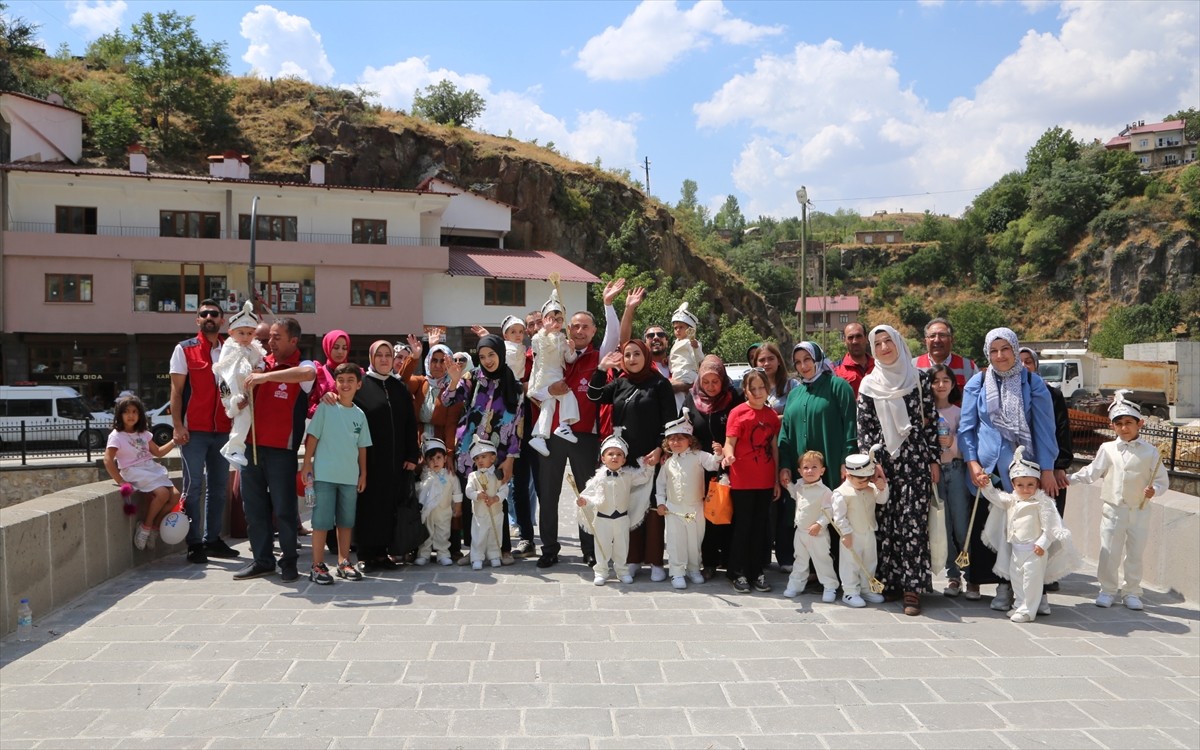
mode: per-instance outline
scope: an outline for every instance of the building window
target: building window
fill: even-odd
[[[1139,142],[1139,148],[1143,148],[1147,147],[1149,143],[1149,139],[1141,139]]]
[[[45,301],[53,303],[65,303],[92,302],[92,293],[93,277],[89,275],[63,274],[45,274]]]
[[[525,280],[486,278],[484,282],[484,305],[515,306],[521,307],[525,306]]]
[[[267,240],[288,241],[293,242],[297,241],[298,225],[297,216],[279,216],[257,215],[257,224],[256,239]],[[250,239],[250,214],[240,214],[239,219],[239,238],[245,240]]]
[[[369,306],[390,307],[390,281],[373,281],[351,280],[351,306]]]
[[[885,237],[885,242],[890,244],[896,242],[895,235],[893,234],[886,234]]]
[[[364,219],[352,219],[352,244],[387,244],[387,224],[386,220]]]
[[[873,235],[869,234],[868,234],[864,236],[864,244],[873,244]]]
[[[220,214],[215,212],[177,211],[164,210],[160,212],[160,237],[200,238],[213,239],[219,239],[221,235]]]
[[[845,313],[841,313],[843,314],[839,314],[839,323],[844,325],[849,323],[849,315]]]
[[[93,235],[97,234],[97,208],[91,207],[56,206],[56,233],[87,234]]]

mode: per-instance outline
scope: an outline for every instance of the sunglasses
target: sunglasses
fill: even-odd
[[[454,358],[454,362],[461,364],[466,364],[467,360],[464,358]]]
[[[198,312],[198,317],[203,318],[218,318],[222,317],[223,313],[219,311],[215,310],[203,310]]]
[[[658,338],[667,338],[667,334],[664,332],[649,332],[645,334],[645,338],[649,339]]]

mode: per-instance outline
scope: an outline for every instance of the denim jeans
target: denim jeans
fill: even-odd
[[[203,432],[190,432],[189,441],[180,448],[182,463],[182,493],[185,511],[191,522],[186,540],[188,546],[204,542],[216,542],[222,529],[230,466],[220,451],[229,438],[228,433]]]
[[[971,497],[967,490],[967,467],[961,459],[954,459],[953,462],[941,464],[941,474],[937,490],[945,505],[945,510],[947,541],[947,575],[949,579],[959,579],[962,574],[955,561],[961,550],[966,549],[967,543],[967,529],[971,508]]]
[[[297,451],[259,446],[257,450],[257,461],[254,450],[247,450],[248,465],[242,469],[241,478],[242,495],[250,545],[255,562],[264,565],[274,566],[272,512],[277,520],[280,547],[282,552],[280,565],[295,564],[298,557],[297,530],[299,520],[298,515],[296,480],[298,465]]]
[[[518,526],[520,530],[520,539],[533,542],[534,517],[538,498],[537,492],[538,468],[537,459],[541,457],[531,448],[525,447],[514,462],[514,472],[510,497],[510,522]]]

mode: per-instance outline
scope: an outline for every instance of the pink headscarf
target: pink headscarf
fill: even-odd
[[[333,372],[337,365],[332,359],[332,350],[334,345],[339,338],[345,338],[348,351],[350,346],[350,337],[345,331],[335,329],[325,334],[322,340],[322,346],[326,359],[322,366],[316,368],[316,378],[313,386],[309,394],[309,403],[308,416],[312,417],[318,406],[322,396],[326,393],[334,390],[336,383]]]

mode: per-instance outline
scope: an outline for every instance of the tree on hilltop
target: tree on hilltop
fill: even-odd
[[[0,3],[0,90],[25,91],[22,79],[13,65],[14,60],[32,58],[41,53],[35,37],[39,26],[20,17],[8,16],[6,3]]]
[[[1036,178],[1048,175],[1055,163],[1060,160],[1073,161],[1079,157],[1082,145],[1075,140],[1071,130],[1056,126],[1044,132],[1026,156],[1026,173],[1029,178]]]
[[[486,104],[482,96],[472,89],[460,90],[451,82],[444,79],[419,91],[414,96],[412,111],[414,115],[441,124],[456,126],[468,126],[485,111]]]
[[[1185,110],[1180,110],[1164,118],[1164,122],[1174,120],[1184,120],[1185,124],[1184,134],[1186,139],[1191,142],[1195,142],[1200,141],[1200,110],[1193,107]]]

